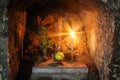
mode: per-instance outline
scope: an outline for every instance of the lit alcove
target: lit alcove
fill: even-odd
[[[91,0],[83,1],[85,0],[71,0],[67,1],[61,0],[54,0],[50,1],[46,0],[45,1],[41,0],[36,0],[34,1],[28,1],[22,2],[23,1],[14,2],[13,5],[11,0],[8,10],[9,22],[9,30],[8,28],[9,34],[9,45],[10,61],[15,61],[11,64],[10,62],[10,73],[11,77],[10,78],[11,80],[15,80],[15,77],[17,77],[17,80],[31,79],[40,80],[44,79],[49,80],[55,79],[56,80],[58,79],[63,80],[70,80],[69,77],[72,80],[75,80],[81,76],[84,77],[83,79],[87,79],[89,78],[93,79],[95,78],[99,79],[99,76],[102,80],[107,79],[109,74],[109,70],[108,66],[110,63],[112,57],[113,49],[112,44],[113,46],[114,41],[112,41],[114,36],[115,27],[115,23],[113,14],[109,10],[108,6],[106,6],[103,2],[99,1]],[[54,57],[57,52],[62,52],[65,56],[63,60],[62,58],[62,63],[58,64],[54,63],[57,61],[54,61]],[[54,72],[50,77],[49,75],[51,74],[43,73],[41,75],[40,71],[43,72],[50,72],[48,71]],[[70,69],[72,70],[69,75],[68,73],[67,73],[67,77],[65,72],[69,72],[69,68]],[[78,70],[82,71],[81,74],[75,72]],[[57,75],[55,76],[55,71],[58,74],[60,70],[61,73]],[[14,65],[18,65],[17,66],[14,70]],[[75,36],[70,36],[72,31],[72,35],[74,34]],[[74,73],[79,75],[75,76],[74,77]],[[84,71],[86,71],[85,76],[85,78],[84,75]],[[47,40],[49,42],[43,41],[47,39]],[[64,77],[60,78],[60,75]],[[71,76],[72,71],[74,72]],[[45,76],[43,77],[40,76]]]
[[[71,7],[71,3],[65,2],[61,2],[53,1],[41,7],[39,4],[35,6],[34,5],[29,8],[28,7],[27,17],[26,36],[25,34],[24,42],[23,47],[24,45],[24,54],[23,54],[25,58],[31,54],[32,55],[33,53],[35,61],[38,67],[33,66],[33,74],[37,67],[38,73],[40,73],[45,66],[45,69],[47,69],[43,72],[47,74],[43,76],[46,76],[47,77],[49,70],[58,71],[60,70],[58,69],[49,68],[52,67],[50,66],[57,67],[61,66],[62,68],[61,69],[60,67],[61,71],[57,73],[66,75],[65,74],[64,71],[62,74],[62,69],[63,67],[68,68],[75,70],[75,69],[80,67],[81,70],[83,66],[83,72],[84,74],[88,74],[88,72],[87,72],[88,68],[87,65],[89,66],[93,64],[91,59],[89,55],[88,46],[86,41],[87,39],[85,31],[85,26],[82,20],[80,12],[81,12],[81,9],[79,8],[76,10],[72,9],[75,7]],[[54,57],[57,52],[63,52],[65,57],[64,60],[62,61],[62,66],[61,65],[61,64],[57,64],[55,60],[54,62]],[[51,74],[55,76],[54,77],[56,76],[54,72],[51,71]],[[80,5],[73,1],[75,3],[74,5],[78,6]],[[71,31],[74,31],[74,35],[72,34],[71,36]],[[48,52],[44,53],[44,51],[46,48]],[[86,68],[86,73],[84,73],[84,68]],[[47,41],[45,40],[49,38],[51,39]],[[72,75],[69,75],[66,77],[70,76]],[[77,72],[75,73],[80,73],[78,72]],[[60,77],[59,75],[58,79]],[[67,70],[66,73],[67,75]],[[74,71],[73,72],[75,75]],[[52,62],[51,60],[52,58]]]

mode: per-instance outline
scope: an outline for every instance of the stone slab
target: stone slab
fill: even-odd
[[[40,77],[50,77],[55,78],[52,80],[56,79],[54,80],[62,80],[62,78],[65,78],[69,80],[77,80],[86,79],[88,74],[88,67],[84,64],[77,61],[78,62],[69,62],[63,61],[63,63],[62,61],[63,65],[59,65],[55,67],[54,66],[50,66],[48,65],[53,63],[54,65],[55,62],[51,60],[49,60],[49,61],[41,63],[41,64],[33,66],[32,70],[32,74],[31,78],[32,80],[36,80]]]

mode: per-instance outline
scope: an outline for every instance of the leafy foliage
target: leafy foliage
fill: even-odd
[[[47,51],[47,48],[52,48],[52,47],[54,43],[51,39],[47,33],[47,28],[43,26],[39,27],[39,29],[37,31],[37,33],[41,36],[40,45],[39,46],[43,52],[44,53],[48,52]]]

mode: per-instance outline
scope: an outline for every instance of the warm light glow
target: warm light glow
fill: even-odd
[[[74,31],[71,30],[70,33],[71,33],[71,37],[74,38],[75,38],[75,34]]]

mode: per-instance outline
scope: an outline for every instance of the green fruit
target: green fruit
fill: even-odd
[[[58,60],[63,60],[64,58],[64,54],[61,52],[57,52],[55,55],[55,59]]]

